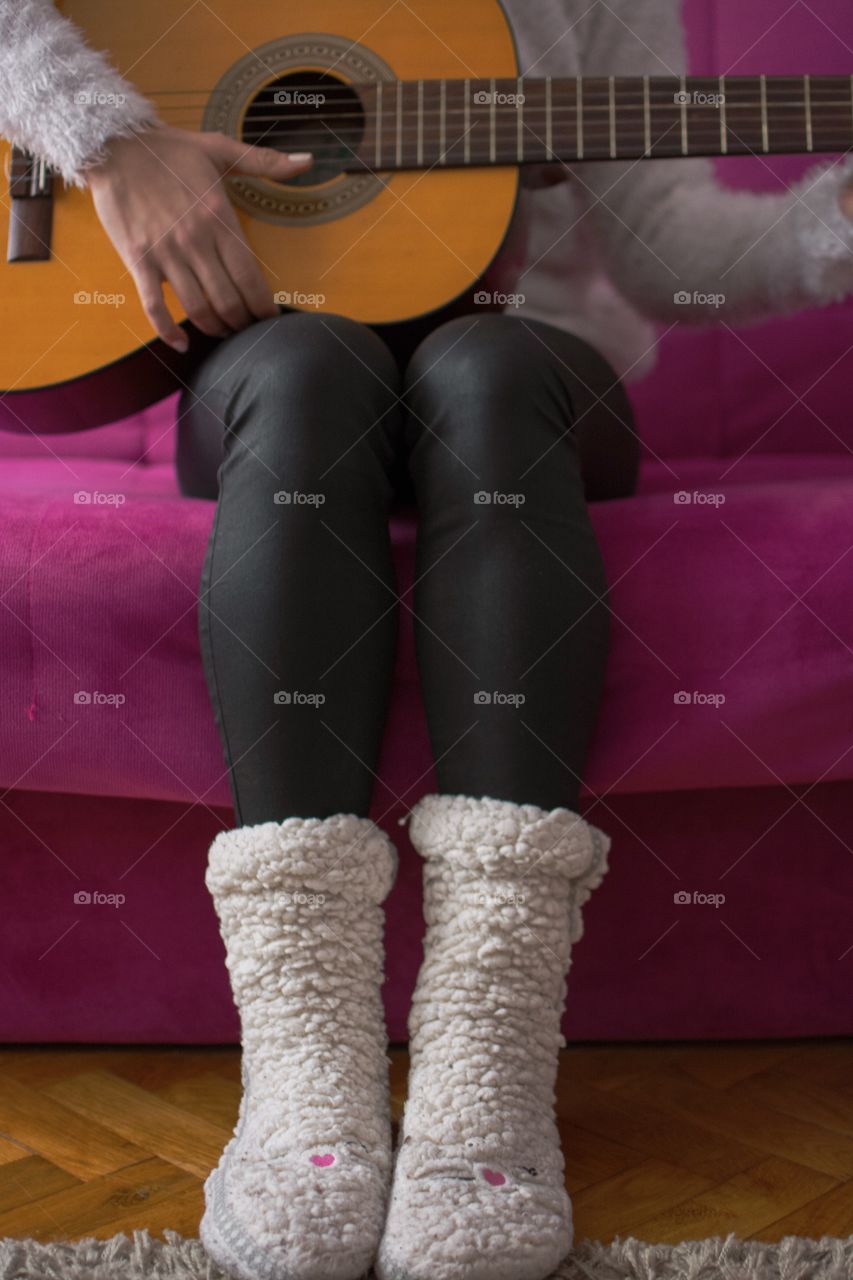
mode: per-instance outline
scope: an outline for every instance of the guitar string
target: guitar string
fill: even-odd
[[[282,83],[264,85],[259,92],[294,91],[341,93],[357,90],[373,91],[379,83],[386,89],[395,89],[397,85],[412,86],[422,83],[427,87],[440,84],[440,77],[428,77],[420,81],[416,79],[347,82],[339,81],[292,84]],[[686,76],[687,90],[702,91],[700,86],[710,84],[725,87],[727,93],[741,89],[753,89],[762,76]],[[578,79],[586,89],[602,84],[609,93],[610,78],[605,76],[551,77],[552,89],[565,89],[574,94]],[[229,94],[231,90],[216,87],[209,89],[187,89],[139,90],[149,97]],[[812,90],[849,85],[850,75],[813,75],[809,77]],[[681,76],[663,77],[649,76],[649,84],[652,91],[681,91]],[[805,75],[778,76],[768,74],[765,78],[768,90],[789,83],[802,85]],[[492,77],[444,78],[448,87],[461,87],[465,85],[490,85]],[[642,85],[646,77],[639,76],[614,76],[616,90],[635,84]],[[521,84],[543,89],[548,80],[541,77],[522,77]],[[494,77],[496,89],[510,84],[517,88],[519,77]]]

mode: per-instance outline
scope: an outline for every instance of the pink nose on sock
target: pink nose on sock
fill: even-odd
[[[310,1157],[311,1161],[315,1166],[322,1167],[326,1167],[335,1163],[336,1158],[334,1154],[328,1153],[324,1154],[315,1154]]]
[[[485,1168],[483,1170],[483,1176],[488,1183],[493,1186],[501,1186],[506,1183],[506,1179],[505,1175],[498,1171]]]

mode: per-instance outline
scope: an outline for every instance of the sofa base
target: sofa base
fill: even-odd
[[[850,1035],[853,1031],[853,927],[848,906],[853,899],[853,782],[806,788],[802,804],[785,788],[611,796],[584,806],[590,818],[614,837],[610,873],[586,908],[586,934],[574,957],[565,1030],[572,1040],[736,1039]],[[202,880],[208,844],[218,829],[231,823],[229,811],[149,801],[20,791],[7,794],[0,812],[3,866],[0,906],[0,1036],[5,1042],[232,1043],[239,1037],[214,912]],[[391,1040],[406,1039],[405,1017],[420,957],[420,865],[396,820],[404,810],[399,805],[382,817],[389,834],[402,845],[399,880],[388,902],[388,977],[385,993]]]

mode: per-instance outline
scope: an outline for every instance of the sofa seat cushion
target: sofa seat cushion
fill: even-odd
[[[853,672],[853,594],[850,571],[853,519],[853,458],[771,456],[744,458],[724,476],[720,458],[646,464],[638,496],[593,507],[611,586],[612,645],[604,703],[585,778],[596,794],[788,784],[853,777],[850,745]],[[179,498],[172,466],[47,456],[5,459],[0,470],[0,504],[4,531],[0,553],[0,660],[0,786],[228,805],[229,792],[199,656],[195,595],[213,513],[212,502]],[[403,610],[393,726],[395,777],[417,776],[429,759],[422,723],[415,712],[416,671],[409,615]],[[401,587],[412,581],[415,513],[403,509],[394,516],[392,534]],[[725,502],[675,501],[675,493],[723,493]],[[79,492],[102,496],[74,502]]]

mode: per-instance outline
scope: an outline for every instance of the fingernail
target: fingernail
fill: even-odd
[[[174,338],[171,344],[175,350],[181,353],[185,353],[188,349],[189,344],[187,336],[182,332]]]
[[[300,163],[313,160],[313,156],[312,153],[289,153],[288,158],[291,162]]]

